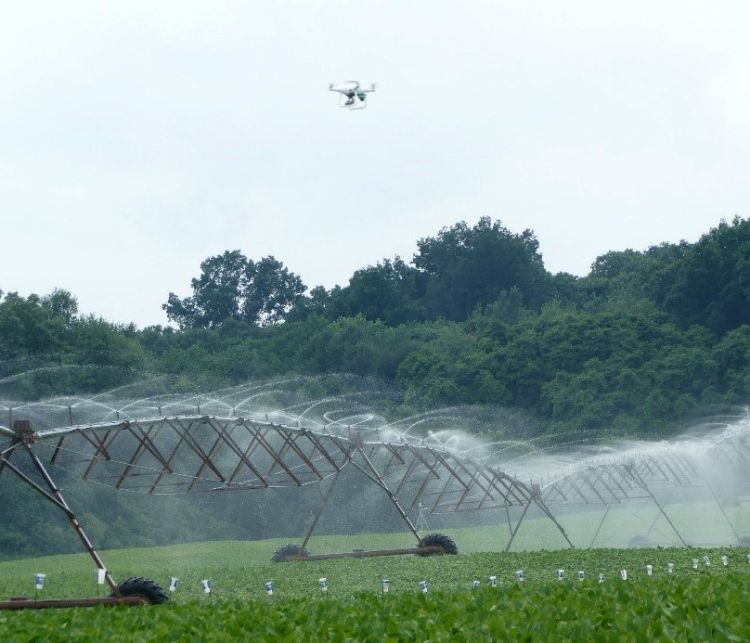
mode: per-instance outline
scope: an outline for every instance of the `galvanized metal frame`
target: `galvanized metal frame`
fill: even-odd
[[[16,420],[13,425],[14,435],[12,444],[0,453],[0,465],[14,473],[17,477],[59,508],[64,512],[74,530],[97,567],[105,570],[104,579],[116,598],[121,598],[120,592],[112,576],[92,542],[85,532],[81,524],[63,496],[61,491],[47,471],[33,448],[36,438],[29,422]],[[9,460],[14,453],[22,451],[27,453],[33,466],[50,491],[46,490],[18,467]]]
[[[193,416],[82,425],[34,432],[28,427],[26,441],[38,450],[47,451],[49,462],[84,479],[108,484],[117,489],[143,492],[149,495],[295,487],[331,482],[304,540],[305,545],[315,529],[332,488],[342,470],[348,466],[357,470],[383,491],[419,544],[423,540],[410,514],[417,510],[438,514],[524,506],[524,515],[533,502],[555,524],[569,545],[573,546],[564,530],[542,499],[538,489],[474,459],[422,444],[365,441],[356,430],[348,432],[348,437],[254,420],[205,416]],[[511,532],[508,549],[518,532],[522,519]],[[42,467],[41,459],[29,448],[29,452]],[[43,494],[45,489],[25,479]],[[10,466],[6,456],[0,466]],[[66,505],[58,501],[60,508],[69,511]]]
[[[340,473],[350,465],[383,491],[419,544],[422,538],[411,516],[416,510],[432,514],[504,509],[507,519],[509,535],[506,551],[512,546],[533,503],[556,527],[570,547],[574,545],[549,507],[564,505],[604,506],[605,510],[590,545],[595,543],[611,507],[636,499],[652,501],[682,543],[686,542],[652,489],[664,485],[679,488],[703,484],[701,468],[687,452],[676,447],[612,460],[593,460],[542,486],[526,483],[485,462],[441,448],[403,439],[398,442],[367,441],[355,426],[344,434],[287,426],[266,421],[198,415],[194,416],[129,420],[73,426],[33,432],[28,422],[14,421],[14,431],[0,427],[0,437],[9,441],[9,446],[0,452],[0,473],[6,468],[64,511],[76,529],[77,520],[44,467],[38,453],[46,451],[49,463],[118,489],[143,492],[149,495],[295,487],[330,483],[306,535],[305,546],[314,531]],[[750,443],[746,432],[714,442],[710,454],[745,470]],[[13,454],[22,450],[28,454],[43,484],[36,482],[9,460]],[[82,531],[78,535],[99,566],[98,555]],[[737,533],[712,488],[711,492],[736,537]],[[510,508],[516,506],[523,508],[514,526]]]

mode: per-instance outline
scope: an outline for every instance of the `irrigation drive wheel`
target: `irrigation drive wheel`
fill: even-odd
[[[292,561],[300,557],[307,557],[310,555],[308,551],[301,546],[296,544],[287,544],[277,549],[274,553],[271,560],[276,563]]]
[[[418,546],[418,550],[423,548],[432,547],[440,548],[441,551],[431,552],[432,551],[422,552],[417,551],[418,556],[446,555],[444,554],[454,555],[458,554],[458,549],[454,541],[449,537],[445,535],[437,533],[427,535],[423,538]]]
[[[140,577],[133,577],[119,583],[117,587],[121,596],[136,596],[140,597],[149,604],[161,604],[169,601],[169,598],[162,588],[153,581]]]

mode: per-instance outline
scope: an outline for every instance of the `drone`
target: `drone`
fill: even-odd
[[[361,87],[359,81],[346,81],[339,83],[330,83],[329,90],[340,94],[340,106],[349,108],[351,110],[366,108],[366,102],[367,94],[375,91],[375,83],[371,84],[369,89],[365,89]]]

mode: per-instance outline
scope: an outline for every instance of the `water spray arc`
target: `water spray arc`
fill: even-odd
[[[485,464],[437,447],[406,442],[394,443],[364,440],[366,433],[350,428],[342,435],[248,419],[193,416],[79,425],[27,433],[36,449],[44,453],[51,464],[87,480],[110,485],[117,489],[156,495],[308,486],[333,479],[305,540],[307,544],[339,474],[347,467],[355,469],[383,492],[415,539],[421,554],[443,552],[425,550],[424,540],[410,516],[421,507],[430,513],[451,513],[536,504],[557,527],[568,544],[573,544],[545,504],[538,489]],[[511,536],[510,546],[521,522]]]
[[[0,404],[0,411],[12,428],[0,427],[0,474],[6,469],[66,514],[98,569],[106,568],[47,470],[48,465],[80,478],[124,491],[163,495],[316,487],[321,501],[311,508],[311,522],[301,545],[289,546],[282,559],[316,560],[323,557],[445,553],[456,544],[424,533],[428,516],[467,514],[485,510],[505,513],[508,534],[502,540],[506,552],[516,543],[533,506],[563,544],[572,548],[577,538],[570,536],[559,519],[572,508],[604,510],[588,546],[596,544],[613,508],[644,501],[659,511],[648,532],[662,519],[683,546],[690,541],[663,494],[700,488],[708,489],[737,541],[739,535],[722,505],[711,470],[732,470],[736,478],[745,481],[750,454],[750,421],[719,424],[712,433],[699,438],[608,449],[606,455],[583,455],[585,448],[565,452],[566,445],[540,445],[536,440],[506,440],[485,444],[451,428],[461,417],[456,408],[387,422],[381,412],[367,406],[368,392],[301,400],[298,378],[277,389],[269,383],[231,389],[212,395],[165,395],[119,400],[102,395],[87,399],[62,399],[33,404]],[[350,475],[356,475],[385,498],[416,542],[414,548],[307,555],[306,548],[334,491]],[[38,481],[14,461],[23,454],[29,459]],[[116,599],[123,586],[107,576]],[[508,474],[508,465],[523,474]]]

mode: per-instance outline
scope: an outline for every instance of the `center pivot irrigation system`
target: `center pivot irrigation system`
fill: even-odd
[[[109,598],[53,601],[12,600],[0,604],[0,610],[78,605],[161,603],[168,599],[163,589],[151,581],[135,577],[116,584],[46,466],[121,490],[156,495],[223,492],[318,485],[322,499],[301,545],[293,544],[278,549],[272,560],[277,561],[415,554],[423,556],[458,553],[452,539],[442,534],[419,535],[426,524],[423,514],[449,514],[491,509],[505,511],[510,535],[505,550],[509,550],[530,507],[535,505],[572,549],[573,543],[549,507],[581,504],[606,508],[591,545],[595,542],[610,508],[626,501],[645,498],[655,504],[683,544],[687,544],[653,491],[657,486],[685,487],[698,484],[704,477],[689,450],[674,446],[649,454],[623,454],[607,461],[590,458],[545,484],[526,483],[502,470],[487,457],[470,457],[477,449],[460,451],[394,431],[373,431],[365,422],[316,424],[310,429],[298,426],[304,413],[288,423],[238,417],[192,415],[120,420],[74,425],[72,419],[66,427],[35,430],[29,419],[14,419],[9,410],[10,428],[0,426],[0,473],[7,470],[63,511],[112,591]],[[412,548],[310,555],[306,548],[333,490],[345,471],[355,471],[383,492],[417,542]],[[704,442],[713,457],[727,459],[740,469],[747,464],[748,443],[746,431]],[[510,508],[521,508],[514,526]]]

